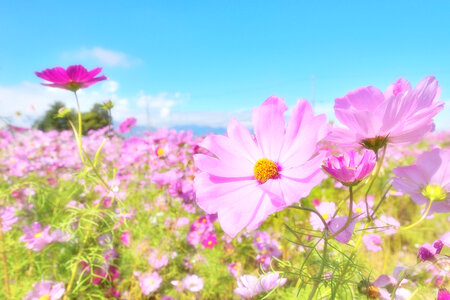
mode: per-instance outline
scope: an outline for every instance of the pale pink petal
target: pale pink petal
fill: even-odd
[[[283,99],[275,96],[272,96],[265,101],[262,105],[254,109],[253,110],[253,124],[256,138],[258,145],[262,151],[263,156],[273,161],[278,161],[282,147],[285,128],[285,124],[284,113],[287,109]]]

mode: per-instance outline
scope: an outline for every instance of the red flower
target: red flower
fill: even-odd
[[[99,77],[94,77],[97,75],[103,70],[99,67],[89,71],[81,65],[73,65],[65,69],[61,67],[57,67],[50,69],[46,69],[41,72],[35,72],[36,76],[53,83],[43,83],[43,85],[65,89],[75,92],[81,88],[86,88],[100,81],[108,79],[107,77],[103,75]]]

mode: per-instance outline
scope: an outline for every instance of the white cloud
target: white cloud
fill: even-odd
[[[136,58],[133,58],[122,52],[110,50],[99,47],[94,47],[92,48],[82,48],[75,52],[67,52],[63,54],[63,57],[68,58],[73,58],[83,60],[92,60],[103,65],[114,66],[129,67],[136,64],[140,64],[141,60]]]
[[[114,122],[120,122],[132,116],[138,119],[138,125],[153,127],[187,126],[191,125],[215,127],[226,127],[231,118],[235,118],[249,128],[252,128],[251,117],[251,108],[227,112],[210,111],[198,112],[179,111],[180,104],[189,105],[189,94],[164,92],[154,95],[146,94],[142,91],[131,97],[122,97],[118,95],[119,83],[112,81],[106,81],[87,89],[81,89],[78,93],[82,111],[87,111],[96,103],[101,103],[110,98],[115,104],[112,113]],[[45,87],[36,83],[25,82],[15,86],[0,86],[0,117],[7,117],[12,124],[19,126],[31,126],[36,119],[42,116],[54,101],[60,101],[70,108],[75,108],[76,104],[73,94],[67,90]],[[446,108],[436,116],[435,120],[438,130],[450,129],[448,120],[450,119],[450,100],[446,100]],[[336,120],[335,118],[332,104],[316,103],[314,108],[315,114],[325,113],[328,120]],[[20,112],[20,116],[16,116],[16,112]],[[290,113],[285,116],[289,118]]]

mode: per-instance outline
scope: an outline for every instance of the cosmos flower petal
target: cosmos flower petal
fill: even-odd
[[[195,154],[194,157],[194,161],[198,168],[205,172],[207,172],[216,176],[225,177],[235,177],[239,178],[248,177],[254,177],[254,172],[252,166],[247,162],[243,160],[239,159],[231,160],[227,162],[223,160],[218,159],[202,154]]]
[[[246,156],[253,164],[259,159],[263,157],[261,150],[257,146],[255,141],[251,135],[248,129],[239,122],[233,118],[232,118],[227,128],[227,132],[230,139],[231,139],[244,150],[243,153],[248,154]]]
[[[238,142],[229,137],[218,135],[210,135],[205,138],[199,145],[207,149],[216,156],[220,159],[226,161],[238,160],[242,164],[246,166],[252,170],[256,160],[253,156],[253,154],[244,147]]]
[[[207,173],[201,173],[195,177],[195,184],[198,186],[203,186],[203,189],[196,189],[196,200],[198,205],[209,214],[216,213],[223,206],[232,206],[241,201],[246,198],[232,198],[235,197],[241,197],[245,196],[249,193],[258,193],[257,184],[254,180],[236,180],[232,181],[229,179],[213,176]]]
[[[253,123],[256,139],[263,153],[264,157],[274,161],[278,161],[283,141],[285,129],[285,124],[284,113],[287,109],[283,99],[275,96],[272,96],[265,101],[261,106],[253,109]]]
[[[252,220],[260,224],[259,219],[255,219],[255,213],[257,214],[263,200],[264,196],[263,192],[253,191],[253,192],[241,194],[246,197],[237,199],[238,203],[236,203],[236,196],[242,196],[235,193],[230,194],[221,198],[228,202],[234,201],[235,205],[223,206],[218,210],[218,218],[224,232],[228,234],[229,236],[234,237],[252,221]],[[241,200],[245,198],[245,202]],[[265,214],[263,218],[267,218]]]

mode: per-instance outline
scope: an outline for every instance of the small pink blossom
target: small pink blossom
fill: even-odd
[[[33,290],[29,291],[23,299],[24,300],[33,300],[48,299],[55,300],[60,299],[64,295],[65,289],[63,283],[56,283],[52,281],[41,281],[33,285]]]
[[[367,250],[374,252],[377,252],[382,250],[382,248],[380,245],[382,244],[382,240],[380,236],[376,234],[366,234],[368,235],[364,235],[362,239]]]
[[[157,290],[160,286],[162,282],[162,278],[160,277],[156,271],[155,271],[151,273],[140,274],[139,272],[135,272],[135,275],[138,276],[141,290],[144,295],[148,295],[153,292]]]
[[[369,175],[375,166],[376,163],[374,151],[365,150],[361,156],[357,151],[352,150],[352,151],[347,152],[342,156],[333,156],[327,159],[325,163],[322,167],[323,169],[337,180],[343,184],[347,186],[351,186],[357,184]]]
[[[182,281],[182,282],[184,289],[186,289],[192,292],[198,292],[203,289],[203,279],[194,274],[195,275],[187,275]]]
[[[50,235],[50,226],[46,226],[44,229],[37,221],[30,226],[32,227],[25,226],[24,231],[25,235],[21,236],[20,241],[26,243],[26,248],[37,252],[42,250],[44,248],[49,244],[55,242],[62,242],[66,241],[69,237],[63,235],[63,233],[59,230],[54,230]]]
[[[136,125],[137,121],[136,118],[132,117],[128,118],[121,123],[120,123],[119,127],[119,131],[122,133],[125,133],[129,131],[131,127]]]
[[[131,243],[130,237],[131,238],[130,232],[126,231],[127,232],[123,232],[121,236],[121,240],[123,244],[127,247],[129,247]]]

